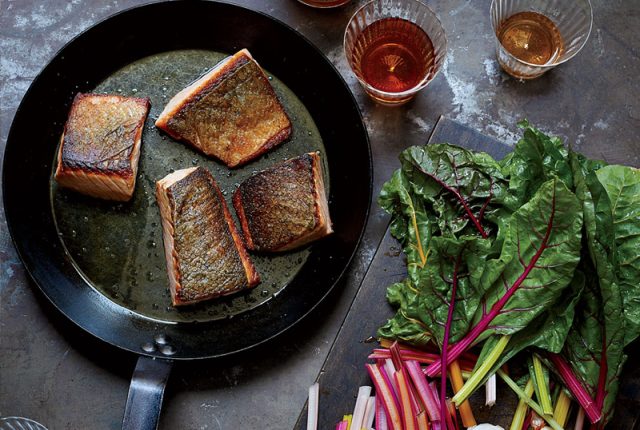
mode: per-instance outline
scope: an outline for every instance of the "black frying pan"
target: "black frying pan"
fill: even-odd
[[[312,45],[292,29],[270,17],[234,5],[196,1],[153,4],[125,11],[92,27],[65,46],[34,81],[18,109],[10,131],[4,157],[4,204],[9,230],[24,265],[44,295],[71,321],[106,343],[141,355],[132,382],[123,426],[127,428],[156,428],[163,388],[172,361],[218,357],[241,351],[273,338],[303,318],[330,292],[348,266],[364,230],[371,196],[371,156],[366,131],[352,93],[328,60]],[[223,188],[230,193],[238,182],[256,170],[308,150],[320,150],[324,160],[334,234],[302,250],[279,257],[254,256],[265,281],[253,291],[176,311],[169,305],[159,217],[151,192],[154,182],[172,170],[198,164],[209,168]],[[292,119],[295,133],[291,141],[243,168],[232,171],[161,134],[151,125],[169,97],[222,56],[246,47],[273,78],[273,84]],[[78,92],[109,92],[152,97],[152,111],[145,127],[138,185],[132,202],[118,205],[89,199],[58,188],[51,178],[58,141],[73,97]]]

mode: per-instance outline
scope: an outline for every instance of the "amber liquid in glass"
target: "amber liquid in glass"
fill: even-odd
[[[506,50],[521,61],[537,65],[552,64],[558,60],[564,51],[564,43],[558,28],[547,16],[534,12],[521,12],[511,16],[501,24],[497,32],[499,41]]]
[[[392,93],[400,93],[415,87],[426,77],[434,63],[434,49],[430,38],[419,26],[401,18],[384,18],[366,27],[356,40],[353,56],[353,62],[362,79],[377,90]]]

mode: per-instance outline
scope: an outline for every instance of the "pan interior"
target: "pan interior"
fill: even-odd
[[[176,309],[171,304],[162,238],[162,230],[159,211],[155,198],[155,182],[174,170],[195,166],[205,167],[212,173],[231,207],[230,200],[239,183],[252,174],[281,161],[312,151],[320,151],[323,160],[326,190],[329,195],[329,173],[322,138],[311,116],[302,103],[283,82],[266,72],[293,125],[292,138],[242,168],[229,169],[224,165],[161,133],[153,124],[172,96],[208,70],[229,54],[202,50],[179,50],[166,52],[141,59],[117,71],[98,85],[93,92],[150,98],[151,107],[143,132],[139,169],[134,196],[128,203],[107,202],[87,197],[57,186],[55,180],[51,179],[51,200],[59,237],[77,269],[91,286],[116,303],[146,317],[171,322],[203,322],[232,317],[262,304],[282,291],[303,266],[312,251],[310,247],[280,255],[250,255],[263,281],[257,287],[234,295]]]

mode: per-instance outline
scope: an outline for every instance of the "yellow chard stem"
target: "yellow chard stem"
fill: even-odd
[[[506,347],[511,337],[510,335],[503,335],[493,349],[484,359],[484,360],[478,369],[474,371],[470,378],[466,382],[462,388],[455,395],[451,401],[458,407],[473,393],[480,384],[482,380],[488,373],[499,358]]]
[[[417,222],[416,212],[412,201],[411,206],[412,215],[411,215],[412,223],[416,237],[416,241],[421,262],[420,268],[423,268],[426,264],[427,259],[428,255],[428,250],[426,254],[423,249],[419,230]]]
[[[350,430],[352,421],[352,415],[344,415],[343,417],[343,421],[347,421],[347,430]]]
[[[564,427],[567,421],[571,404],[571,399],[564,390],[561,390],[558,397],[553,414],[554,419],[562,426]]]
[[[515,412],[512,420],[511,425],[509,430],[521,430],[523,426],[525,418],[529,408],[526,402],[521,398],[520,398]],[[533,382],[530,377],[525,387],[524,392],[527,396],[532,396],[534,391]]]
[[[549,425],[552,429],[557,430],[564,430],[562,426],[550,415],[545,415],[540,405],[533,400],[530,395],[528,395],[503,371],[500,369],[496,372],[518,396],[522,400],[532,409],[544,419]]]
[[[533,365],[535,377],[535,381],[534,381],[536,392],[539,401],[545,415],[550,415],[554,413],[554,411],[548,386],[544,371],[542,362],[537,354],[533,354]]]

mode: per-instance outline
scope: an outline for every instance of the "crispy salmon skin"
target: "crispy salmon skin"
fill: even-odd
[[[313,152],[291,159],[255,174],[241,183],[233,197],[233,204],[241,224],[246,245],[249,250],[276,252],[290,250],[302,246],[332,233],[332,228],[324,184],[321,161],[319,153]]]
[[[234,55],[226,58],[206,74],[173,97],[158,118],[155,125],[174,138],[187,142],[205,154],[217,158],[231,168],[247,163],[290,137],[292,127],[291,122],[262,69],[247,50],[243,49]]]
[[[224,198],[214,179],[207,169],[198,167],[175,171],[156,183],[156,196],[161,215],[163,231],[163,239],[173,305],[176,306],[189,304],[233,293],[257,285],[260,280],[238,233]]]
[[[59,185],[90,196],[108,200],[127,201],[132,197],[134,191],[140,153],[143,127],[150,107],[149,99],[100,94],[88,94],[78,93],[74,99],[61,139],[58,156],[55,178]]]

